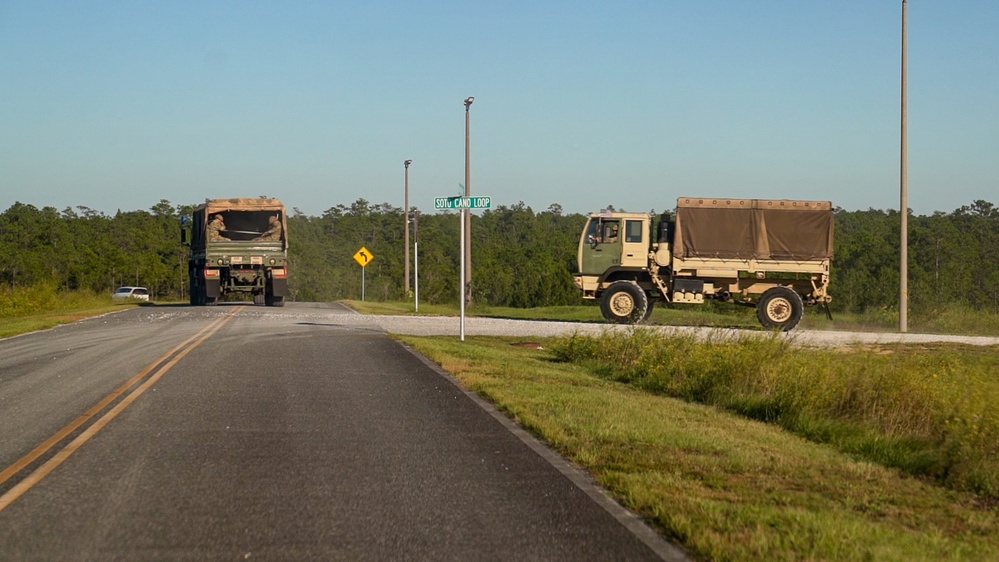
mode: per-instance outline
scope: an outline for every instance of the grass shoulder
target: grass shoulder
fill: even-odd
[[[138,306],[150,306],[142,301],[115,302],[107,295],[84,292],[66,292],[43,286],[20,289],[0,289],[0,337],[8,337],[34,331],[48,329],[56,326],[115,311]]]
[[[590,473],[622,502],[700,559],[835,560],[978,560],[999,558],[999,512],[976,494],[954,490],[813,441],[773,424],[754,420],[718,407],[666,395],[600,374],[600,365],[565,361],[551,352],[557,340],[471,337],[462,343],[450,337],[398,337],[440,365],[469,389],[492,401],[502,411]]]

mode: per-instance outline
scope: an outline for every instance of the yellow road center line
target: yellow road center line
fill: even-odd
[[[185,348],[161,367],[145,382],[58,452],[48,461],[0,497],[0,512],[4,509],[57,467],[157,381],[181,359],[233,319],[240,309],[235,309],[230,313],[211,324],[169,351],[156,360],[85,413],[36,448],[30,453],[3,471],[1,483],[38,457],[96,413],[180,348]]]
[[[223,320],[224,318],[216,321],[162,355],[138,373],[81,415],[26,455],[0,472],[0,485],[4,482],[45,453],[53,446],[106,407],[110,403],[138,381],[144,377],[163,361]]]

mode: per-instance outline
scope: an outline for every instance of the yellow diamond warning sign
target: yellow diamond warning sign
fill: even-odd
[[[363,247],[355,253],[353,257],[357,263],[359,263],[362,267],[366,267],[374,257],[365,247]]]

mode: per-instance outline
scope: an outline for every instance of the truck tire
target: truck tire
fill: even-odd
[[[804,306],[800,295],[792,289],[787,287],[774,287],[764,292],[757,303],[757,317],[763,327],[767,329],[790,331],[799,323],[802,317]]]
[[[647,299],[647,308],[645,313],[642,318],[642,323],[646,323],[653,314],[655,306],[655,302],[653,298],[650,298],[646,293]]]
[[[283,307],[285,302],[283,296],[265,295],[265,302],[266,306]]]
[[[633,281],[618,281],[611,284],[609,288],[603,292],[600,306],[602,314],[608,321],[620,324],[633,324],[645,319],[649,304],[646,293]]]

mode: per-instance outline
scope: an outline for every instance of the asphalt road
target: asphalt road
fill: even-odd
[[[140,307],[0,342],[0,560],[635,560],[682,559],[682,554],[613,502],[580,473],[421,358],[385,336],[385,322],[402,322],[356,315],[334,305],[292,303],[281,309],[238,305],[211,307]],[[456,319],[409,319],[410,333],[457,333]]]

